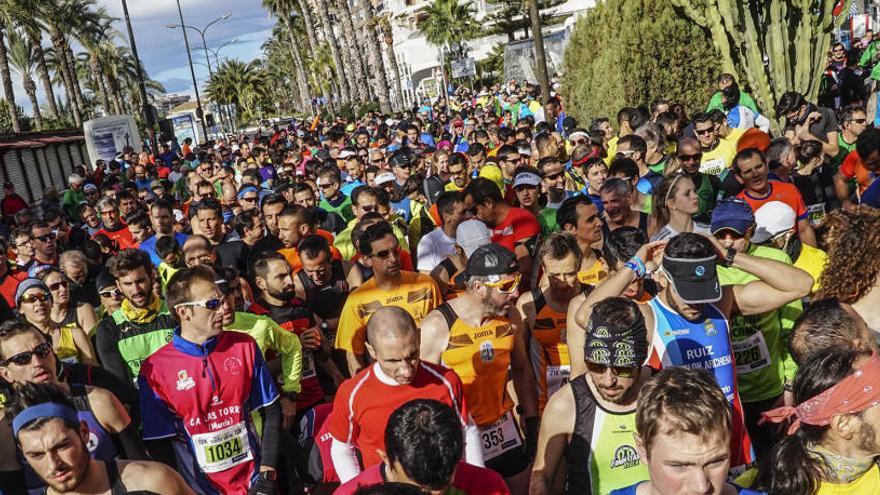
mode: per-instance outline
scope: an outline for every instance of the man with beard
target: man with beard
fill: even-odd
[[[6,415],[12,420],[12,431],[23,457],[34,471],[48,486],[47,494],[63,493],[67,494],[124,493],[190,495],[194,493],[174,470],[164,464],[147,461],[98,460],[91,457],[89,450],[91,432],[86,422],[80,419],[70,398],[59,387],[48,384],[30,384],[19,387]],[[14,488],[4,485],[4,489]]]
[[[282,409],[282,424],[286,430],[292,427],[297,413],[297,400],[301,387],[302,360],[303,356],[300,340],[266,315],[259,315],[245,311],[240,280],[236,269],[228,266],[215,267],[215,282],[223,295],[225,305],[222,307],[223,331],[235,331],[249,334],[255,341],[266,359],[267,354],[280,357],[280,374],[277,383],[281,384],[280,398]]]
[[[411,316],[401,308],[391,306],[379,309],[371,318],[367,326],[368,340],[366,346],[374,363],[343,383],[335,397],[333,411],[328,420],[328,431],[332,436],[331,454],[334,467],[343,483],[355,477],[362,471],[382,462],[379,452],[386,450],[384,434],[389,417],[400,406],[414,399],[435,399],[454,408],[458,416],[459,423],[466,431],[467,458],[472,464],[482,465],[479,434],[468,411],[461,381],[452,370],[420,360],[420,339],[417,327]],[[362,466],[357,461],[356,449],[360,451]]]
[[[30,225],[30,229],[31,237],[33,240],[34,251],[32,259],[25,267],[29,270],[35,266],[48,265],[53,266],[57,266],[58,260],[58,246],[56,236],[47,222],[38,221]]]
[[[578,281],[578,269],[582,255],[576,240],[569,234],[556,232],[544,241],[538,256],[548,285],[535,288],[519,297],[516,305],[523,324],[524,339],[529,345],[529,352],[537,385],[539,415],[550,397],[569,380],[570,366],[568,349],[564,341],[564,334],[566,330],[566,315],[569,302],[580,293],[586,292],[586,288]]]
[[[515,254],[497,243],[479,247],[469,258],[467,264],[467,291],[428,314],[422,323],[421,355],[424,360],[438,364],[442,362],[456,371],[462,380],[469,409],[480,431],[485,465],[502,475],[514,495],[528,493],[528,467],[534,455],[539,425],[535,383],[528,360],[528,351],[520,315],[514,306],[517,297],[520,278]],[[514,403],[506,391],[509,373],[516,392],[520,414],[526,433],[524,439],[513,413]]]
[[[322,321],[313,314],[304,301],[296,296],[292,269],[283,256],[277,253],[267,253],[254,265],[256,296],[257,301],[249,307],[249,312],[260,315],[266,315],[286,330],[297,335],[302,345],[303,353],[302,361],[301,390],[298,397],[288,396],[297,400],[297,410],[304,411],[324,401],[324,391],[318,379],[315,363],[316,358],[338,386],[344,377],[328,358],[327,348],[329,344],[322,338],[321,329]]]
[[[661,288],[657,297],[639,307],[649,329],[650,365],[657,369],[679,366],[711,371],[733,409],[733,432],[731,443],[732,466],[737,467],[750,463],[753,458],[750,439],[745,428],[743,410],[737,388],[736,369],[730,335],[730,319],[736,315],[758,315],[775,309],[808,295],[813,280],[806,272],[783,263],[742,253],[731,247],[725,249],[717,240],[692,233],[683,233],[673,238],[666,244],[662,241],[645,245],[625,265],[626,269],[618,271],[591,293],[578,311],[577,320],[584,328],[593,305],[604,299],[621,295],[635,280],[646,277],[649,271]],[[719,286],[716,264],[738,268],[758,278],[742,285]]]
[[[358,240],[358,247],[364,264],[373,270],[373,277],[350,294],[341,313],[335,343],[335,348],[346,352],[346,359],[352,376],[365,367],[366,363],[365,356],[366,326],[371,315],[379,308],[385,306],[395,306],[402,307],[411,315],[418,325],[427,314],[442,303],[442,296],[436,282],[427,274],[401,270],[401,252],[400,245],[390,224],[386,222],[378,222],[366,228]]]
[[[97,202],[97,210],[102,222],[103,226],[92,238],[98,235],[103,234],[116,243],[119,250],[126,249],[133,246],[134,242],[131,234],[128,228],[120,219],[120,214],[118,205],[116,199],[105,197]],[[37,253],[39,253],[39,243],[37,243]],[[37,238],[32,229],[32,234],[35,239]]]
[[[530,486],[532,495],[550,494],[561,481],[555,478],[561,463],[565,463],[565,493],[583,495],[605,493],[648,478],[647,468],[640,462],[632,436],[635,429],[635,408],[640,389],[651,375],[651,369],[642,365],[647,357],[647,331],[644,320],[635,302],[623,297],[604,299],[595,306],[590,317],[584,353],[588,372],[576,377],[551,398],[544,412],[555,420],[543,422]]]
[[[880,452],[878,433],[880,429],[880,387],[876,386],[880,378],[880,357],[866,350],[830,348],[817,352],[800,369],[793,385],[794,407],[786,406],[763,414],[767,421],[787,425],[788,436],[775,446],[765,463],[760,466],[756,487],[771,493],[830,494],[834,493],[861,494],[875,493],[880,485],[880,472],[876,460]]]
[[[182,269],[173,275],[167,286],[167,303],[180,325],[173,331],[173,338],[144,361],[138,377],[143,438],[152,444],[154,457],[177,467],[187,482],[203,493],[257,493],[271,495],[278,493],[275,485],[282,415],[272,374],[253,338],[240,332],[223,332],[223,307],[226,303],[216,284],[214,272],[205,265]],[[261,429],[256,426],[254,415],[258,410],[262,421]]]
[[[146,253],[137,249],[127,249],[122,251],[108,262],[109,271],[115,277],[118,287],[124,298],[119,309],[106,316],[99,322],[96,332],[96,346],[99,357],[104,367],[119,377],[132,382],[137,376],[142,362],[170,340],[175,323],[163,300],[153,293],[154,282],[153,267]]]

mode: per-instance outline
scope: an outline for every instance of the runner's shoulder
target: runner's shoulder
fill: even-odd
[[[179,474],[168,466],[160,462],[148,461],[130,461],[118,460],[117,464],[120,476],[128,492],[143,491],[174,495],[193,493],[188,490],[181,490],[184,486]]]

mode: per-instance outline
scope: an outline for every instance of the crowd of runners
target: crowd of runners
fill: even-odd
[[[785,119],[777,131],[731,75],[722,75],[705,111],[688,116],[680,103],[660,100],[583,123],[566,114],[561,96],[542,97],[538,86],[513,82],[391,115],[370,114],[352,122],[318,118],[203,143],[168,141],[153,153],[124,150],[115,160],[78,166],[63,194],[49,190],[38,205],[27,204],[8,183],[0,207],[0,493],[273,494],[277,493],[522,495],[527,494],[872,494],[880,491],[880,361],[874,329],[880,330],[880,232],[880,134],[858,102],[832,109],[786,92],[773,110]]]

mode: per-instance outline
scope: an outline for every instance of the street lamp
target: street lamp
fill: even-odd
[[[183,33],[187,55],[197,103],[197,116],[200,122],[203,132],[205,141],[209,140],[205,122],[204,113],[198,88],[198,84],[196,80],[190,47],[188,40],[188,36],[185,28],[195,29],[201,35],[203,43],[206,47],[204,32],[215,23],[229,18],[231,14],[227,13],[207,24],[204,28],[200,29],[185,24],[180,3],[180,0],[176,1],[179,13],[180,21],[180,25],[168,25],[167,28],[174,29],[180,27]],[[213,76],[210,64],[210,60],[208,60],[209,75]]]
[[[219,52],[225,47],[231,44],[239,43],[240,39],[236,38],[222,44],[218,47],[216,49],[212,49],[204,47],[197,47],[193,48],[194,53],[196,50],[209,52],[214,55],[215,61],[215,66],[219,67],[220,63],[219,58]]]

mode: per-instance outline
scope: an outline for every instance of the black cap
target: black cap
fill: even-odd
[[[328,150],[323,148],[318,150],[315,154],[315,159],[319,160],[320,161],[326,161],[330,159],[330,155]]]
[[[716,256],[696,259],[675,258],[664,256],[662,263],[663,269],[669,274],[674,289],[686,304],[701,304],[718,302],[722,297],[722,292],[716,270]]]
[[[110,271],[105,268],[100,271],[96,278],[95,285],[98,291],[111,287],[116,287],[116,281]]]
[[[411,166],[411,165],[415,158],[410,150],[406,148],[402,148],[393,152],[388,161],[392,166],[400,167],[405,168]]]
[[[481,276],[504,275],[515,273],[518,271],[518,266],[516,256],[513,252],[502,246],[497,244],[488,244],[477,248],[469,258],[466,266],[466,270],[469,276]]]

